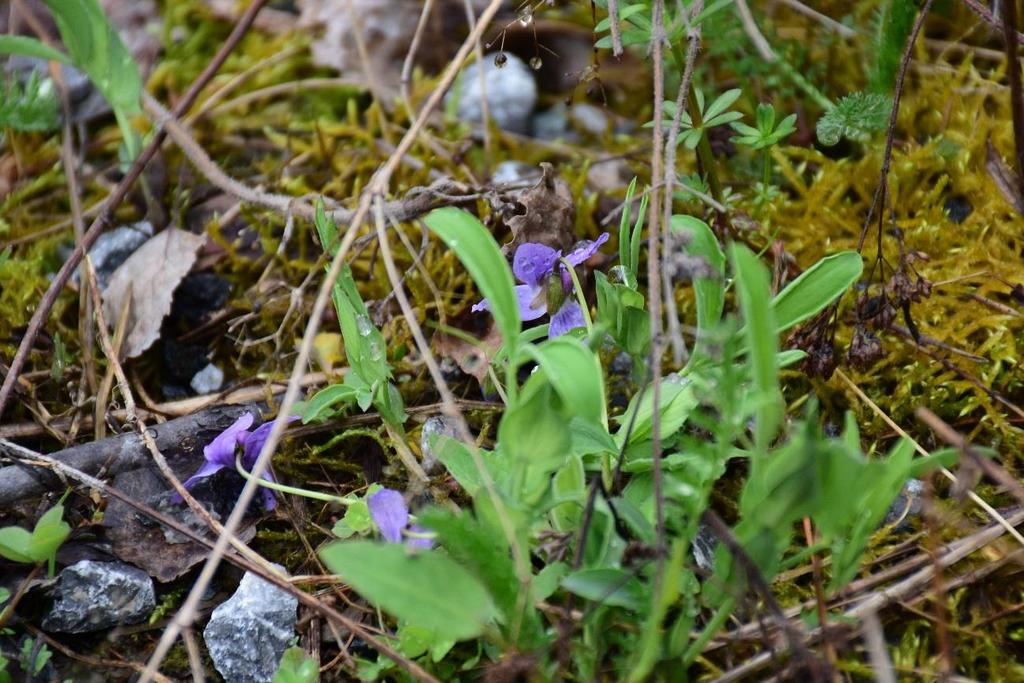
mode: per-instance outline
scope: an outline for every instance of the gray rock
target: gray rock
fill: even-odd
[[[438,435],[458,439],[458,433],[455,423],[451,418],[444,416],[434,416],[427,419],[422,429],[421,438],[422,466],[428,473],[435,469],[439,463],[436,447],[440,445],[437,441]]]
[[[924,482],[917,479],[909,479],[895,499],[887,512],[882,526],[895,525],[894,531],[902,532],[910,529],[913,521],[920,516],[923,505]]]
[[[697,566],[701,569],[710,572],[714,570],[715,558],[715,554],[718,544],[718,539],[708,526],[700,523],[696,534],[691,544],[691,553]]]
[[[198,394],[202,395],[216,392],[220,390],[224,381],[224,372],[214,364],[210,363],[192,377],[190,384],[191,388]]]
[[[215,666],[227,683],[255,683],[271,681],[283,654],[294,636],[297,600],[286,592],[253,574],[247,572],[243,577],[237,590],[228,600],[215,609],[203,634],[208,649]]]
[[[500,67],[496,62],[497,54],[486,55],[482,62],[475,62],[467,67],[460,76],[456,85],[446,96],[444,104],[449,105],[453,100],[457,101],[457,116],[462,121],[470,123],[483,123],[480,69],[483,69],[484,90],[490,116],[500,129],[527,135],[530,128],[530,118],[537,101],[537,88],[533,73],[522,60],[510,53],[497,53],[504,55],[504,62]]]
[[[493,184],[502,185],[517,183],[534,183],[542,177],[542,170],[537,166],[518,161],[510,160],[499,162],[492,173],[491,180]]]
[[[128,257],[154,234],[153,226],[146,220],[132,225],[124,226],[103,234],[98,238],[89,252],[97,276],[97,280],[101,290],[104,290],[112,274]],[[77,284],[80,280],[81,266],[72,276],[72,280]]]
[[[569,127],[568,108],[562,101],[553,106],[536,114],[532,119],[532,136],[541,140],[564,140],[570,142],[578,141],[579,136]]]
[[[590,135],[599,136],[604,135],[609,128],[609,119],[604,110],[597,106],[586,103],[579,103],[572,106],[570,115],[573,123],[579,128]]]
[[[155,607],[155,595],[152,580],[145,572],[135,567],[117,562],[109,563],[84,560],[66,568],[60,573],[56,590],[57,598],[51,610],[43,619],[42,626],[45,631],[69,633],[81,633],[101,630],[115,626],[138,623],[146,619]]]

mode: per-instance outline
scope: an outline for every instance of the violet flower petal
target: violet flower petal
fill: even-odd
[[[543,278],[552,271],[561,253],[543,244],[527,242],[520,245],[515,252],[513,263],[513,272],[519,281],[528,285],[539,286]]]
[[[218,463],[210,462],[204,462],[204,464],[190,477],[183,483],[184,488],[189,489],[201,479],[209,477],[227,466]],[[171,502],[176,503],[183,502],[183,498],[176,492],[170,498]]]
[[[543,316],[546,312],[546,303],[543,297],[541,297],[535,308],[533,304],[542,292],[542,288],[525,284],[516,286],[515,290],[519,308],[520,316],[523,321],[531,321]]]
[[[597,239],[593,241],[585,240],[582,242],[571,251],[565,255],[565,259],[574,266],[578,266],[588,260],[598,249],[603,244],[609,239],[609,233],[605,232],[600,235]]]
[[[213,439],[204,449],[204,457],[208,463],[214,463],[224,467],[234,467],[235,447],[247,434],[247,429],[253,424],[254,416],[247,412],[240,417],[230,426]]]
[[[489,311],[490,309],[490,305],[486,298],[477,303],[473,305],[471,309],[472,312]]]
[[[566,300],[560,309],[551,317],[548,334],[549,338],[555,338],[567,332],[572,329],[585,326],[586,324],[585,318],[579,304],[572,300]]]
[[[274,509],[276,507],[277,503],[273,490],[264,486],[260,486],[260,492],[262,497],[264,509],[269,511]],[[272,475],[268,472],[264,472],[261,478],[268,481],[273,482],[275,481]]]
[[[409,519],[408,509],[403,496],[400,492],[385,488],[370,496],[367,500],[369,511],[372,519],[386,540],[393,543],[401,542],[403,529],[407,526]]]
[[[240,441],[244,444],[244,452],[242,461],[246,470],[251,470],[271,431],[276,420],[272,420],[262,425],[243,437]],[[297,416],[290,416],[286,418],[286,422],[290,423],[300,418]]]

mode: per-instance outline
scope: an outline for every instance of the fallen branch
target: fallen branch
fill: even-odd
[[[65,449],[49,456],[77,470],[93,475],[105,470],[111,474],[139,467],[150,462],[151,456],[141,436],[133,431],[121,435]],[[159,450],[199,456],[203,446],[238,419],[248,409],[238,405],[219,405],[150,428]],[[0,468],[0,507],[64,486],[60,478],[42,467],[18,464]],[[24,463],[20,448],[5,439],[0,439],[0,452]]]

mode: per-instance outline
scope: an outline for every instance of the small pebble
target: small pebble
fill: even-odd
[[[64,569],[59,575],[54,605],[49,613],[43,618],[42,626],[45,631],[68,633],[82,633],[101,630],[121,625],[134,624],[145,620],[155,607],[155,594],[152,580],[148,574],[138,568],[118,562],[98,562],[90,560],[83,560]]]
[[[110,278],[116,269],[127,260],[130,255],[154,235],[153,226],[147,220],[130,225],[119,227],[100,236],[89,251],[89,255],[93,264],[100,290],[105,290]],[[72,281],[78,285],[83,267],[80,266],[72,276]]]
[[[215,393],[220,390],[223,385],[224,379],[224,372],[214,364],[210,363],[192,377],[190,383],[191,388],[199,395]]]
[[[285,651],[294,637],[297,601],[295,597],[254,574],[246,572],[234,594],[214,610],[203,635],[208,650],[215,667],[227,683],[270,683]]]
[[[440,444],[436,443],[438,436],[446,436],[454,439],[458,439],[458,431],[452,419],[445,416],[434,416],[427,419],[422,429],[421,438],[422,465],[425,471],[429,473],[436,469],[439,463],[438,454],[434,447]]]
[[[944,209],[950,220],[958,224],[966,220],[973,211],[973,206],[967,198],[961,195],[950,195],[945,198],[944,203]]]
[[[457,100],[457,115],[460,120],[469,123],[482,123],[484,118],[482,103],[480,69],[483,68],[483,83],[489,115],[500,129],[527,135],[530,125],[530,118],[537,101],[537,88],[533,73],[523,61],[512,53],[498,53],[505,56],[500,65],[496,64],[495,55],[486,55],[482,62],[475,62],[467,67],[460,76],[456,86],[446,95],[445,105]]]

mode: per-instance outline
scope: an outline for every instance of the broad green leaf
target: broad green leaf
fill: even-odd
[[[568,575],[560,581],[563,588],[583,598],[601,604],[622,607],[636,611],[641,609],[644,605],[646,589],[634,575],[621,569],[608,568],[580,569]]]
[[[465,640],[479,636],[496,615],[494,603],[481,583],[463,567],[437,550],[412,552],[402,544],[383,544],[371,541],[344,541],[330,544],[320,552],[324,562],[365,598],[400,620],[432,630],[440,639]]]
[[[0,54],[16,54],[54,61],[65,64],[71,64],[71,60],[66,54],[48,46],[36,39],[24,36],[2,35],[0,39]]]
[[[697,339],[694,350],[694,356],[707,354],[706,348],[709,343],[708,335],[721,319],[725,297],[725,256],[720,247],[717,238],[707,223],[693,216],[674,215],[671,220],[671,231],[690,236],[684,250],[705,260],[716,275],[712,277],[696,277],[693,282],[697,311]]]
[[[36,562],[31,553],[31,544],[32,538],[31,533],[21,527],[12,526],[0,528],[0,556],[16,562],[32,564]]]
[[[775,329],[780,333],[810,318],[822,310],[848,289],[861,275],[863,267],[862,257],[854,251],[845,251],[822,258],[785,287],[771,302],[775,321]]]
[[[778,348],[777,329],[770,301],[769,277],[766,269],[749,249],[741,245],[733,244],[730,249],[740,306],[744,318],[748,355],[756,405],[755,413],[756,419],[755,437],[758,448],[764,453],[782,421],[783,407],[778,384],[778,369],[776,363]]]
[[[437,508],[431,508],[419,516],[419,523],[436,532],[439,543],[459,566],[469,571],[486,587],[500,614],[499,620],[507,626],[516,622],[516,611],[522,607],[519,600],[519,584],[510,552],[504,537],[490,533],[490,529],[468,513],[457,514]],[[526,621],[519,625],[527,627],[518,634],[520,647],[529,647],[535,644],[541,633],[540,619],[531,604],[526,610]]]
[[[521,350],[536,361],[570,413],[600,425],[607,423],[604,383],[600,363],[595,353],[579,340],[569,336],[562,336],[537,346],[525,345]]]
[[[63,519],[64,508],[62,504],[57,504],[45,513],[36,524],[31,536],[30,549],[29,554],[37,561],[48,561],[50,575],[54,573],[55,556],[58,549],[71,532],[71,527]]]
[[[666,439],[678,431],[699,402],[696,397],[692,386],[688,380],[680,381],[678,377],[671,376],[661,381],[660,404],[660,438]],[[624,414],[616,419],[621,425],[615,435],[615,441],[618,446],[623,445],[634,411],[636,415],[632,430],[629,434],[629,443],[633,444],[651,440],[653,429],[653,400],[652,393],[648,388],[635,396]]]
[[[495,240],[477,218],[466,212],[452,207],[444,207],[433,211],[424,218],[426,225],[445,242],[460,260],[475,282],[488,303],[489,307],[502,334],[504,344],[510,346],[515,344],[521,329],[521,320],[511,271]]]

